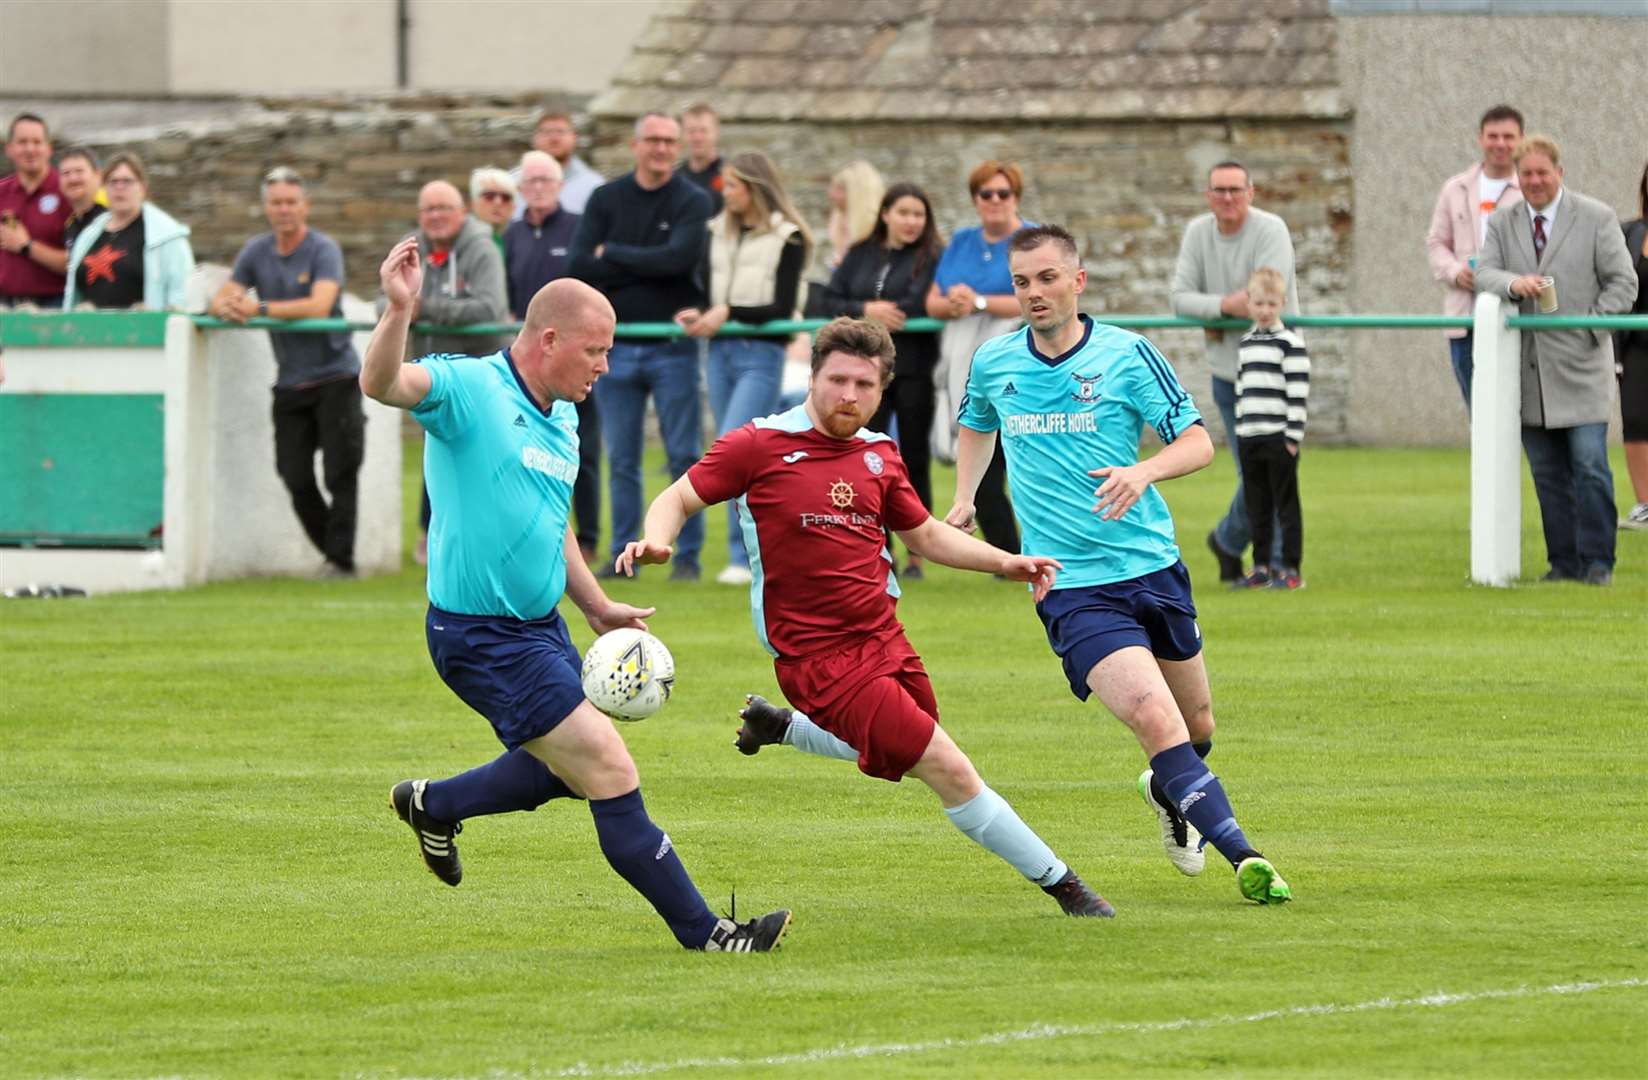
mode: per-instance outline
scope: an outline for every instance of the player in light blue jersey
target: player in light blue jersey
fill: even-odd
[[[611,721],[583,698],[580,659],[556,606],[564,593],[574,601],[596,634],[622,627],[643,628],[653,610],[611,601],[583,562],[567,517],[579,461],[575,403],[585,400],[606,366],[615,331],[614,309],[596,290],[577,280],[561,279],[544,286],[530,301],[523,326],[511,346],[486,358],[435,356],[413,365],[402,362],[423,274],[414,238],[395,246],[379,271],[387,306],[368,348],[359,381],[368,397],[409,411],[426,430],[425,473],[435,511],[430,530],[427,641],[438,674],[459,697],[489,720],[506,753],[484,765],[443,781],[405,780],[391,790],[391,807],[414,831],[424,863],[443,882],[456,886],[463,875],[454,840],[465,818],[536,808],[557,797],[588,800],[601,850],[611,866],[651,903],[684,947],[709,951],[764,952],[776,946],[791,918],[783,909],[743,924],[711,914],[665,833],[647,816],[635,765]]]
[[[1151,762],[1137,786],[1161,824],[1164,847],[1179,871],[1192,876],[1203,870],[1202,836],[1232,863],[1242,895],[1263,904],[1290,900],[1290,887],[1244,836],[1218,779],[1204,764],[1214,728],[1211,699],[1187,571],[1180,560],[1170,514],[1154,484],[1206,467],[1214,449],[1195,405],[1155,346],[1139,335],[1095,324],[1076,307],[1087,280],[1072,236],[1059,226],[1036,226],[1015,233],[1009,255],[1013,286],[1028,328],[987,341],[975,353],[960,412],[956,496],[946,522],[971,530],[974,493],[999,437],[1003,438],[1010,490],[1026,553],[1058,559],[1064,568],[1037,610],[1075,696],[1084,701],[1094,693],[1134,733]],[[1138,440],[1147,423],[1166,445],[1158,454],[1140,462]]]

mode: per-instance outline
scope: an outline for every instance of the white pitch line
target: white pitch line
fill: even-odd
[[[1357,1003],[1304,1005],[1239,1015],[1083,1025],[1034,1024],[1023,1029],[992,1033],[966,1038],[948,1038],[916,1042],[837,1046],[759,1057],[702,1057],[660,1062],[629,1062],[607,1066],[594,1066],[582,1063],[545,1073],[488,1072],[488,1080],[525,1080],[529,1077],[560,1078],[594,1078],[647,1076],[694,1069],[776,1067],[832,1061],[904,1056],[1055,1039],[1214,1028],[1300,1017],[1341,1015],[1402,1009],[1438,1008],[1484,1001],[1585,994],[1599,991],[1648,987],[1648,977],[1609,981],[1583,982],[1458,993],[1440,992],[1404,999],[1386,997]]]

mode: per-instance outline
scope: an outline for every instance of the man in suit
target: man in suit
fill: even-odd
[[[1616,518],[1606,439],[1613,389],[1612,343],[1606,331],[1574,329],[1524,332],[1521,337],[1522,440],[1538,497],[1550,568],[1543,581],[1579,580],[1594,585],[1611,585],[1615,553]],[[1544,279],[1553,279],[1560,314],[1579,316],[1617,314],[1631,307],[1638,283],[1616,215],[1607,205],[1564,188],[1559,148],[1548,136],[1526,137],[1515,156],[1523,203],[1499,208],[1490,219],[1474,282],[1476,292],[1492,292],[1519,302],[1524,313],[1532,313]]]

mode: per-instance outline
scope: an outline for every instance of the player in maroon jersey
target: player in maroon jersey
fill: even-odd
[[[892,376],[893,344],[881,324],[842,317],[821,330],[814,342],[808,398],[802,405],[731,431],[648,507],[642,538],[628,544],[614,565],[628,575],[637,564],[667,562],[684,521],[707,505],[736,499],[752,572],[751,598],[757,636],[773,656],[778,683],[795,710],[776,708],[752,697],[739,747],[749,754],[763,742],[785,742],[824,756],[853,758],[865,774],[896,782],[908,774],[932,787],[956,827],[1052,895],[1068,915],[1112,917],[1114,908],[1085,885],[981,778],[968,758],[937,722],[938,710],[930,681],[894,613],[899,590],[883,528],[897,532],[909,550],[935,562],[1030,582],[1038,600],[1050,589],[1060,564],[1049,558],[1009,554],[933,519],[914,492],[894,442],[865,428]]]

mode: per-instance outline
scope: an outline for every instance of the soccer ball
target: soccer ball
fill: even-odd
[[[658,638],[642,630],[626,628],[605,633],[592,644],[584,657],[581,672],[583,692],[592,704],[617,721],[639,721],[656,713],[670,697],[675,679],[673,656]]]

